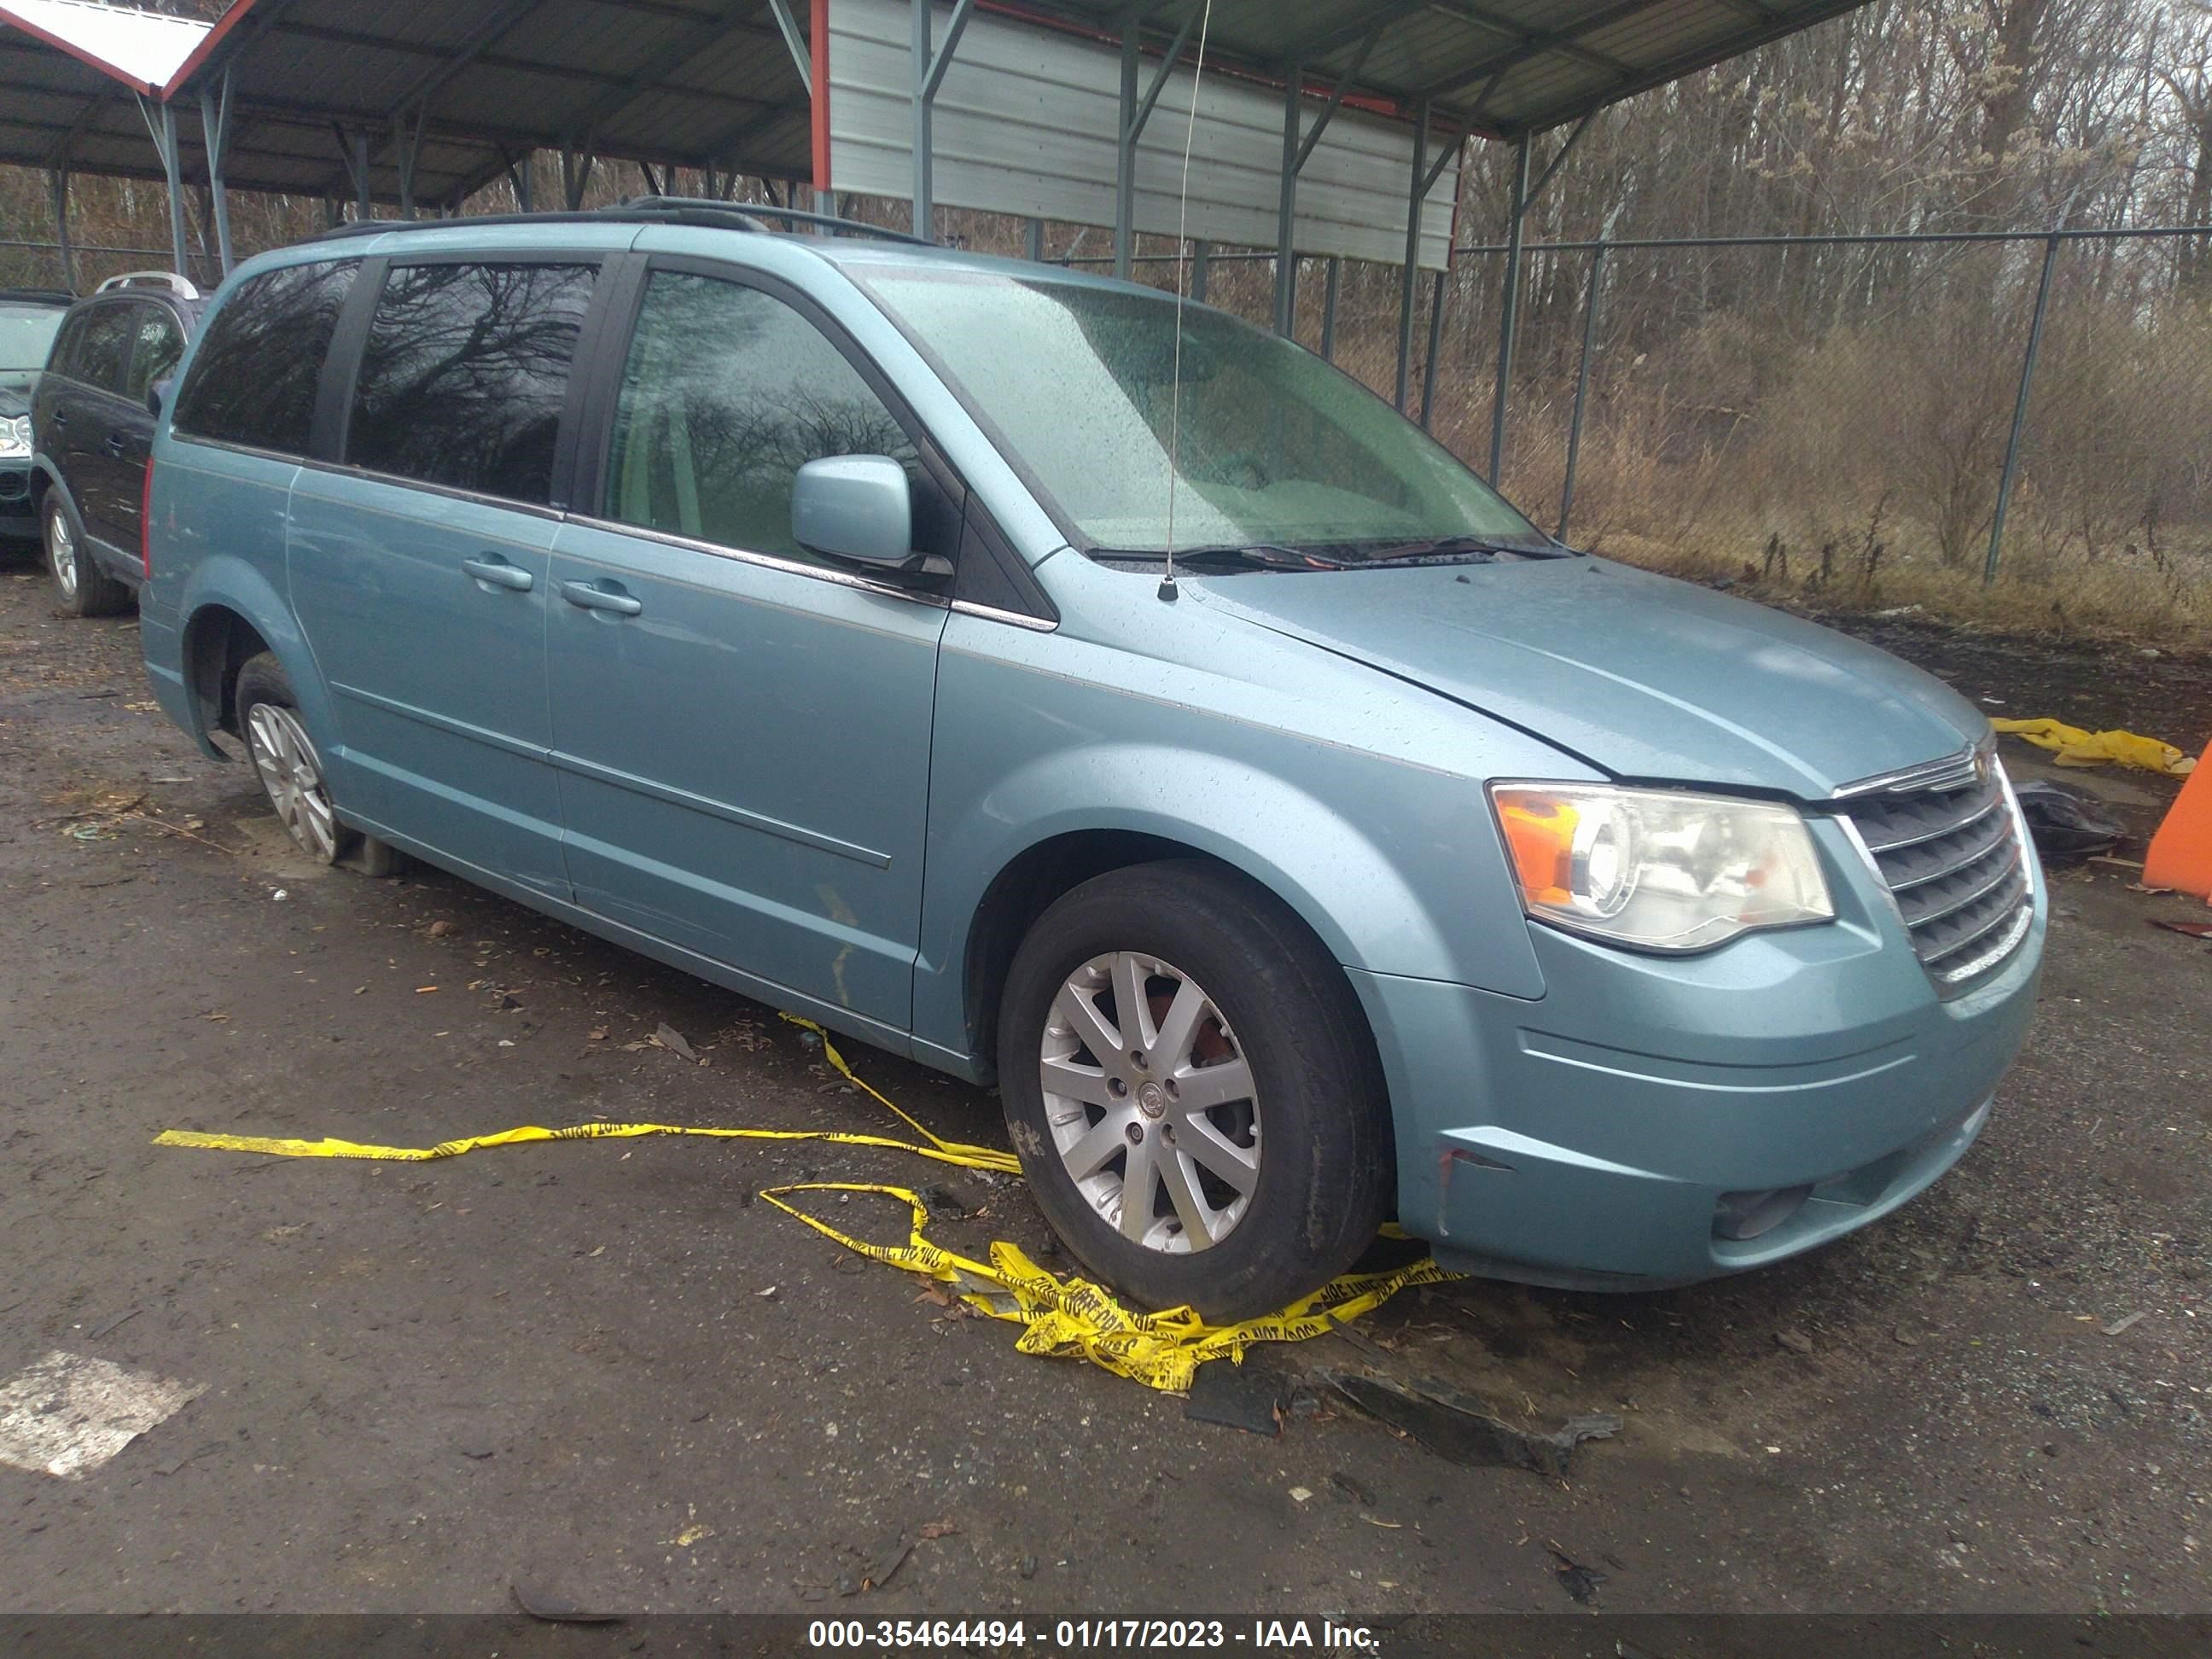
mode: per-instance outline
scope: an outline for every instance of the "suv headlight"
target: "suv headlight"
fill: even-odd
[[[1490,786],[1492,800],[1529,916],[1609,942],[1649,950],[1685,951],[1711,948],[1749,930],[1831,920],[1834,907],[1802,815],[1786,805],[1695,793],[1577,784],[1503,782]]]
[[[27,457],[32,453],[32,434],[30,416],[27,414],[11,418],[0,418],[0,457],[12,458]]]

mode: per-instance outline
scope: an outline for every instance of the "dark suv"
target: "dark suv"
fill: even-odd
[[[74,299],[69,293],[35,289],[0,289],[0,538],[36,538],[40,531],[31,489],[31,398],[57,331]]]
[[[149,392],[173,373],[204,307],[203,295],[189,280],[172,273],[147,271],[112,277],[69,311],[32,398],[31,506],[64,608],[77,617],[110,614],[129,605],[142,579],[143,500],[154,421]]]

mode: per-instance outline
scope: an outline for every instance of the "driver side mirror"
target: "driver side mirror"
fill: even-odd
[[[792,533],[799,545],[828,556],[879,568],[903,568],[914,560],[911,486],[902,465],[883,455],[848,455],[808,461],[797,472],[792,498]]]

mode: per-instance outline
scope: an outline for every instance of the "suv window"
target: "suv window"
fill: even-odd
[[[175,317],[162,305],[147,305],[133,307],[137,316],[125,395],[143,403],[153,384],[172,374],[182,353],[185,335]]]
[[[290,265],[248,279],[218,311],[209,324],[177,402],[174,426],[179,433],[290,453],[307,452],[321,369],[340,310],[358,269],[358,261]]]
[[[77,338],[70,365],[70,376],[88,385],[118,393],[124,390],[131,342],[134,307],[115,303],[94,307],[87,315],[82,333]]]
[[[897,421],[834,344],[795,309],[770,295],[735,283],[665,270],[651,277],[625,366],[610,449],[603,517],[747,550],[819,564],[791,536],[791,497],[796,472],[808,460],[848,454],[887,454],[902,462],[918,477],[918,454]]]
[[[379,297],[356,383],[346,447],[347,461],[374,471],[541,504],[550,498],[555,442],[572,360],[597,271],[591,264],[514,264],[394,265]]]

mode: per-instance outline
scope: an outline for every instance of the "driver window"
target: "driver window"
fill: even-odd
[[[777,298],[740,284],[688,273],[660,271],[651,276],[627,359],[616,411],[605,477],[603,517],[728,546],[814,563],[826,562],[799,547],[791,536],[791,501],[795,474],[809,460],[847,454],[887,454],[906,465],[910,479],[920,480],[918,453],[896,419],[839,350],[805,317]]]

